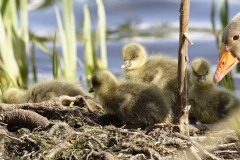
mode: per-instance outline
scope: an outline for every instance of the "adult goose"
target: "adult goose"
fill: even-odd
[[[219,59],[217,68],[214,75],[214,82],[217,83],[236,65],[240,60],[240,11],[238,14],[233,17],[233,18],[228,24],[223,31],[222,36],[222,45],[221,54]]]

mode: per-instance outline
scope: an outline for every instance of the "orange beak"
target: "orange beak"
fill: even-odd
[[[221,81],[224,76],[229,72],[230,72],[233,67],[239,62],[237,58],[232,55],[231,52],[227,51],[224,46],[224,48],[219,59],[218,65],[214,75],[214,78],[213,79],[216,84],[220,81]]]

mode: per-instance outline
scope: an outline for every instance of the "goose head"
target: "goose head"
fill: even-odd
[[[129,43],[123,47],[122,53],[123,63],[121,66],[122,69],[129,69],[127,70],[136,69],[142,67],[145,63],[147,58],[147,54],[145,48],[141,45],[137,43]]]
[[[237,64],[240,60],[240,11],[238,14],[233,17],[233,18],[228,24],[223,31],[222,36],[222,43],[221,54],[218,63],[218,65],[213,78],[214,82],[214,83],[218,83],[233,67],[237,65]]]

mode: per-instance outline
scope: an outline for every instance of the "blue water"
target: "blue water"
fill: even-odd
[[[113,41],[111,40],[107,41],[107,48],[109,69],[115,73],[122,73],[120,66],[122,62],[121,53],[122,46],[129,42],[135,41],[144,45],[150,54],[153,54],[161,52],[177,57],[178,47],[178,38],[179,14],[180,0],[104,0],[107,23],[107,28],[113,30],[125,23],[128,19],[136,20],[133,27],[146,31],[150,30],[152,26],[166,23],[171,27],[171,31],[167,37],[158,38],[153,35],[144,38],[142,37],[134,37],[130,38],[126,36],[122,39],[118,41]],[[189,23],[189,35],[195,46],[189,46],[189,64],[196,57],[205,57],[211,62],[214,70],[215,70],[218,59],[218,54],[215,39],[211,30],[211,20],[210,16],[211,14],[212,0],[191,0]],[[55,16],[54,8],[51,6],[40,10],[31,10],[29,14],[29,25],[31,31],[38,35],[51,35],[58,30],[58,28]],[[83,5],[88,4],[90,8],[92,20],[93,29],[95,29],[97,22],[97,8],[94,0],[74,0],[74,11],[77,31],[81,31],[81,27],[83,19]],[[42,79],[51,77],[52,71],[51,61],[49,56],[38,48],[36,48],[37,70],[39,79]],[[240,1],[236,0],[229,0],[229,20],[240,11]],[[82,42],[77,42],[77,48],[78,56],[84,63]],[[77,76],[85,78],[84,69],[78,66],[77,71]],[[237,92],[240,96],[240,75],[237,75]],[[217,11],[218,7],[216,3],[216,17],[215,22],[219,28],[219,16]],[[51,50],[52,48],[52,43],[45,43]],[[61,50],[59,43],[56,47]],[[61,5],[59,5],[61,11]]]

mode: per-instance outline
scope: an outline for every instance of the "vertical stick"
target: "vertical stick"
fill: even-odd
[[[188,124],[188,114],[189,108],[187,100],[187,72],[186,72],[188,57],[188,41],[190,41],[187,35],[188,29],[189,12],[190,0],[181,0],[180,9],[180,29],[179,40],[178,61],[178,89],[176,95],[176,101],[175,112],[174,123],[180,126],[180,131],[182,134],[189,135]]]

